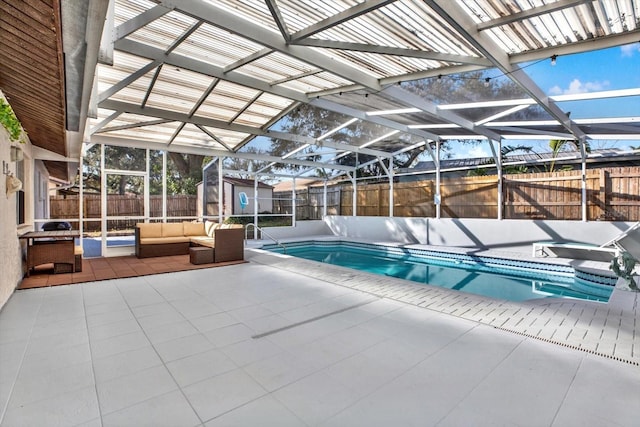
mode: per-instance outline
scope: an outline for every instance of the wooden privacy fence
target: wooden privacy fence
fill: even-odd
[[[144,216],[144,202],[143,197],[123,195],[107,195],[107,216],[118,217],[137,217]],[[50,201],[50,219],[79,219],[79,196],[51,196]],[[167,197],[167,217],[196,217],[197,196],[193,195],[172,195]],[[101,218],[101,195],[84,195],[83,202],[83,218]],[[118,219],[108,221],[108,230],[132,229],[140,219]],[[150,200],[150,217],[162,217],[162,195],[151,195]],[[88,221],[83,224],[86,231],[95,231],[100,230],[100,222]]]
[[[503,176],[503,218],[510,219],[582,220],[582,180],[581,171],[567,171],[565,172],[517,174]],[[640,167],[624,167],[587,170],[585,182],[587,193],[587,220],[640,221]],[[498,218],[498,178],[494,176],[447,178],[441,179],[441,218]],[[411,182],[394,183],[394,216],[407,217],[434,217],[436,213],[434,201],[435,179]],[[358,216],[389,216],[389,183],[366,184],[361,182],[357,187],[356,207]],[[323,187],[311,187],[307,190],[296,192],[296,214],[298,219],[321,219]],[[353,188],[350,183],[327,187],[327,214],[353,215]],[[275,192],[274,213],[292,213],[291,192]]]

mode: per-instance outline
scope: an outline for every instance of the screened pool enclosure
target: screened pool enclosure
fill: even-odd
[[[544,167],[563,159],[576,161],[584,179],[588,162],[607,149],[626,159],[636,160],[640,137],[640,53],[638,49],[640,3],[634,0],[548,1],[427,0],[313,1],[262,0],[178,1],[116,0],[102,6],[83,7],[63,2],[62,8],[86,20],[87,57],[90,71],[76,96],[88,101],[88,120],[80,141],[70,144],[69,158],[80,158],[85,180],[91,180],[87,169],[99,165],[101,204],[100,229],[105,232],[115,220],[162,221],[222,215],[213,194],[221,190],[221,177],[232,176],[272,183],[284,180],[313,178],[325,183],[342,180],[352,184],[355,207],[356,187],[371,177],[389,184],[389,216],[394,216],[393,184],[420,161],[434,164],[428,172],[435,182],[435,217],[441,216],[440,163],[447,158],[486,159],[483,165],[497,175],[499,206],[504,168],[525,163],[508,155],[517,151],[542,153],[536,163]],[[144,200],[143,206],[132,215],[110,214],[105,198],[116,180],[119,194],[131,193]],[[197,195],[195,179],[203,182],[199,212],[169,213],[167,196]],[[126,149],[145,154],[127,164],[109,164],[110,152]],[[581,185],[582,219],[586,221],[587,187]],[[190,173],[212,164],[205,178]],[[496,218],[503,218],[499,207]]]

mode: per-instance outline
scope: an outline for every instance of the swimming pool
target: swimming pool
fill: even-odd
[[[343,241],[305,241],[286,244],[286,251],[279,245],[264,245],[263,249],[288,255],[412,281],[511,301],[521,301],[551,297],[574,298],[604,302],[608,301],[616,281],[615,277],[577,271],[572,266],[537,262],[496,258],[419,249],[410,249],[392,246]]]

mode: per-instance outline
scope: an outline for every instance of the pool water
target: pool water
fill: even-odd
[[[286,245],[286,251],[275,245],[265,245],[263,249],[298,257],[368,272],[495,298],[518,301],[551,297],[574,298],[607,302],[615,284],[615,278],[607,276],[597,276],[594,281],[576,277],[572,268],[565,266],[522,262],[510,263],[515,265],[509,266],[509,261],[485,257],[477,257],[429,251],[415,252],[382,246],[365,244],[351,244],[347,242],[299,242]]]

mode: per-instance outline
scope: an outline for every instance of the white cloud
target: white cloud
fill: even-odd
[[[548,93],[550,94],[548,95],[560,95],[563,93],[562,89],[558,86],[556,85],[549,89]]]
[[[625,45],[620,47],[621,51],[622,57],[632,57],[635,53],[640,52],[640,43],[633,43],[631,44]]]
[[[489,147],[486,144],[488,143],[482,143],[484,144],[471,146],[463,144],[453,153],[452,158],[460,159],[469,158],[482,158],[491,157],[492,155]]]
[[[551,95],[574,94],[592,92],[601,91],[606,89],[610,85],[610,81],[598,82],[600,81],[588,82],[582,82],[578,79],[575,79],[570,82],[568,87],[564,89],[556,85],[549,89],[549,94]]]

